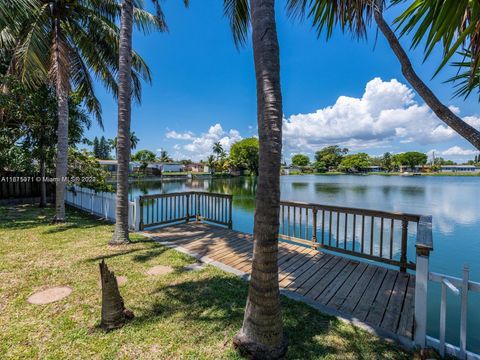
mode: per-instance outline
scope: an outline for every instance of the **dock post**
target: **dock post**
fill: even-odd
[[[402,230],[401,247],[400,264],[401,262],[400,268],[400,272],[405,273],[407,269],[407,250],[408,230],[408,221],[404,219],[403,221],[402,219]]]
[[[140,197],[136,197],[135,199],[134,214],[133,220],[134,222],[134,230],[137,231],[141,230],[140,225]],[[103,197],[102,195],[102,199],[103,201]]]
[[[140,231],[144,230],[143,213],[143,198],[141,195],[138,199],[139,203],[139,207],[138,205],[139,211],[139,229]]]
[[[317,209],[312,209],[313,215],[312,234],[312,248],[316,250],[318,246],[317,245]]]
[[[231,195],[228,197],[229,201],[229,214],[228,229],[232,229],[232,209],[233,197]]]
[[[432,216],[421,216],[417,228],[416,255],[416,271],[415,290],[414,313],[414,343],[421,348],[426,348],[427,317],[427,301],[428,291],[429,269],[429,257],[430,253],[433,249],[432,230]]]

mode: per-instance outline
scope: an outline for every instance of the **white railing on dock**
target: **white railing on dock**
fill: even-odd
[[[115,193],[103,192],[97,192],[93,190],[76,186],[70,186],[66,188],[65,199],[65,203],[69,205],[93,214],[109,221],[115,221],[116,195]],[[130,201],[129,204],[129,227],[133,230],[138,230],[138,224],[137,203]]]
[[[429,271],[429,258],[430,254],[433,249],[432,220],[431,216],[421,216],[417,229],[416,256],[417,256],[416,265],[415,297],[414,314],[415,329],[414,334],[414,344],[422,348],[432,347],[439,351],[440,354],[443,358],[446,354],[462,359],[471,359],[480,360],[480,355],[467,351],[468,292],[480,292],[480,283],[469,280],[469,269],[468,265],[464,265],[463,277],[459,278]],[[459,338],[459,347],[446,342],[447,297],[448,290],[461,298]],[[441,285],[439,339],[427,335],[428,291],[430,281]]]
[[[439,340],[432,337],[427,337],[427,345],[436,348],[443,358],[446,354],[454,356],[460,359],[480,359],[480,355],[467,351],[467,331],[468,309],[468,296],[469,292],[475,292],[480,293],[480,283],[469,280],[469,266],[465,265],[463,271],[463,277],[459,278],[443,274],[432,272],[429,273],[429,281],[441,284],[440,316],[439,335]],[[447,296],[448,291],[460,297],[461,301],[460,314],[459,343],[459,347],[446,343]]]

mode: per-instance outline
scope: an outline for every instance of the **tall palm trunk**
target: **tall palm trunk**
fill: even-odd
[[[46,181],[45,183],[45,179],[46,173],[45,158],[43,154],[40,160],[40,174],[41,178],[40,187],[40,198],[39,207],[43,208],[47,206]]]
[[[287,342],[283,332],[280,304],[278,277],[278,243],[280,188],[280,170],[282,147],[282,98],[281,94],[279,48],[276,30],[275,15],[275,0],[251,0],[252,31],[257,90],[257,113],[260,149],[259,156],[259,174],[256,198],[256,207],[254,223],[254,245],[251,277],[243,324],[241,329],[234,339],[234,346],[245,356],[256,359],[275,359],[283,356],[287,349]]]
[[[453,113],[453,112],[438,99],[430,89],[419,77],[414,70],[412,65],[406,53],[402,47],[396,36],[389,26],[385,21],[383,17],[383,4],[381,0],[377,0],[374,15],[376,23],[380,30],[386,38],[390,46],[395,54],[401,65],[403,75],[412,86],[432,110],[441,120],[469,142],[475,147],[480,150],[480,132]]]
[[[131,106],[132,79],[131,74],[132,52],[132,32],[133,10],[133,0],[124,0],[121,9],[121,19],[120,38],[119,61],[118,125],[117,146],[117,178],[116,201],[116,217],[115,230],[110,245],[129,243],[128,224],[128,175],[131,149],[130,140]]]
[[[54,221],[61,222],[65,221],[65,207],[64,198],[68,165],[68,124],[69,120],[68,103],[69,82],[68,77],[68,52],[60,32],[59,22],[57,18],[55,22],[53,50],[53,71],[55,78],[55,84],[57,103],[58,124],[57,131],[57,147],[56,170],[56,211]]]

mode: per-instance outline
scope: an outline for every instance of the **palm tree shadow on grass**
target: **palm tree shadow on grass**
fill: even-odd
[[[223,332],[227,329],[232,330],[232,334],[241,327],[247,295],[247,283],[238,278],[215,275],[196,281],[187,281],[157,288],[151,295],[152,300],[148,307],[133,310],[140,315],[134,319],[130,326],[140,327],[147,323],[154,323],[160,319],[173,318],[180,326],[188,328],[204,323],[216,330]],[[328,355],[340,358],[348,354],[346,357],[359,359],[386,358],[386,351],[390,354],[394,351],[394,347],[390,344],[366,333],[361,330],[344,324],[336,318],[322,314],[309,306],[282,296],[282,308],[285,331],[289,339],[289,351],[286,358],[300,358],[304,359],[317,358]],[[408,358],[404,353],[398,352],[398,359]]]
[[[84,214],[75,209],[68,212],[68,217],[66,223],[52,224],[52,220],[54,213],[54,208],[50,205],[45,208],[40,208],[35,204],[18,204],[16,205],[6,205],[0,206],[0,228],[25,230],[43,226],[51,225],[51,227],[44,231],[43,234],[49,234],[66,231],[72,229],[86,229],[100,226],[104,226],[108,224],[107,222],[92,221],[93,217]]]

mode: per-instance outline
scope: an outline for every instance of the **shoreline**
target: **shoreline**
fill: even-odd
[[[327,176],[341,175],[356,176],[372,176],[370,175],[379,176],[390,176],[413,177],[431,176],[438,177],[443,177],[441,176],[450,177],[480,177],[480,173],[418,173],[406,175],[402,175],[402,173],[395,172],[395,173],[374,172],[362,173],[353,173],[331,172],[324,173],[306,173],[284,174],[280,176],[302,176],[306,175]]]

